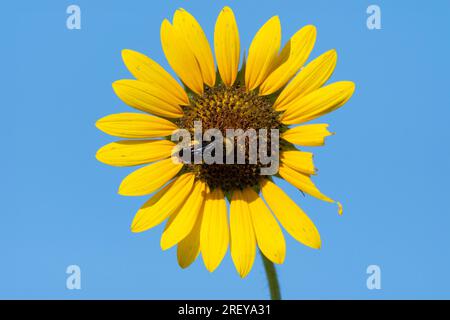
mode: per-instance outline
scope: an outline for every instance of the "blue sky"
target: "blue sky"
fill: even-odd
[[[450,279],[448,185],[450,178],[450,160],[448,120],[450,115],[448,17],[450,4],[444,1],[424,4],[418,1],[170,1],[77,1],[18,1],[3,4],[2,33],[4,48],[0,54],[4,63],[2,78],[2,165],[0,243],[0,298],[49,298],[72,299],[86,298],[189,299],[266,299],[268,295],[262,264],[258,257],[250,275],[244,281],[237,276],[228,253],[217,272],[207,273],[200,258],[188,270],[178,268],[175,250],[161,252],[159,242],[162,226],[141,234],[132,234],[128,229],[135,212],[147,197],[121,197],[116,193],[120,180],[133,169],[108,167],[95,160],[95,150],[114,139],[98,131],[93,125],[97,119],[108,114],[131,110],[114,95],[111,85],[114,80],[131,77],[121,62],[120,49],[128,48],[143,52],[168,68],[160,46],[159,29],[162,19],[171,18],[175,8],[182,7],[194,14],[211,40],[216,16],[224,4],[232,7],[237,18],[243,48],[247,48],[255,32],[272,15],[280,15],[284,42],[299,28],[307,24],[317,25],[318,37],[312,58],[334,47],[339,53],[338,65],[331,80],[353,80],[357,86],[356,94],[344,108],[323,118],[337,134],[328,140],[326,147],[313,150],[319,174],[315,180],[321,189],[344,204],[344,215],[339,217],[334,206],[303,196],[286,184],[282,184],[311,217],[322,234],[323,247],[319,252],[305,247],[286,235],[288,249],[285,264],[278,267],[283,295],[286,299],[345,298],[377,299],[384,298],[449,298]],[[82,14],[82,30],[67,30],[66,9],[69,4],[79,4]],[[82,274],[82,290],[66,290],[66,267],[79,264]],[[379,4],[382,14],[382,30],[368,30],[366,8],[371,4]],[[382,290],[368,290],[366,268],[374,264],[381,267]]]

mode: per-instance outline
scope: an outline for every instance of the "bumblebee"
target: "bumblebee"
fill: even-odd
[[[210,152],[213,157],[215,156],[215,146],[214,139],[211,141],[204,141],[200,142],[195,140],[190,143],[189,147],[180,147],[179,150],[175,151],[174,154],[181,161],[187,164],[191,164],[195,162],[193,161],[200,156],[202,160],[204,152]],[[234,147],[232,141],[229,139],[224,139],[224,144],[225,156],[232,152]],[[190,155],[186,155],[185,153],[186,152]]]

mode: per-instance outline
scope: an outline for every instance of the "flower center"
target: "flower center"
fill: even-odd
[[[249,129],[259,130],[265,128],[270,135],[271,128],[281,130],[283,126],[279,120],[279,113],[273,109],[271,100],[254,92],[246,92],[242,86],[234,86],[230,88],[220,85],[213,88],[206,88],[202,96],[191,97],[191,105],[185,108],[183,117],[178,120],[178,127],[189,130],[193,137],[194,131],[194,121],[201,121],[203,133],[209,129],[219,129],[226,138],[226,129],[241,129],[245,131]],[[260,170],[262,165],[258,160],[256,164],[249,163],[241,164],[217,164],[187,164],[185,170],[195,173],[197,178],[207,183],[210,188],[220,187],[225,191],[257,186],[260,179]],[[246,160],[248,160],[248,152],[246,152]]]

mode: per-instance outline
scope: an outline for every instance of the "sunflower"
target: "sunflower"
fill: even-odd
[[[216,128],[222,131],[228,128],[279,129],[281,140],[279,153],[280,163],[277,177],[284,179],[302,192],[327,202],[336,203],[341,215],[342,205],[322,193],[310,179],[316,173],[312,153],[298,150],[296,146],[322,146],[329,133],[327,124],[311,124],[289,127],[308,122],[337,109],[346,103],[354,92],[354,83],[347,81],[337,82],[324,86],[335,68],[337,57],[335,49],[324,53],[304,66],[315,44],[316,28],[309,24],[294,34],[281,50],[281,28],[278,16],[271,17],[257,32],[242,63],[239,34],[233,11],[225,6],[217,17],[214,33],[215,60],[206,36],[196,19],[184,9],[176,10],[172,23],[164,19],[160,31],[162,48],[169,64],[181,81],[183,86],[157,63],[141,53],[130,50],[122,50],[123,61],[135,79],[120,80],[113,83],[113,89],[120,99],[128,105],[143,112],[113,114],[100,119],[95,126],[109,135],[129,139],[111,143],[99,149],[96,155],[99,161],[114,166],[130,166],[145,165],[125,177],[119,188],[119,194],[129,196],[153,195],[138,211],[132,222],[131,232],[143,232],[167,221],[160,242],[163,251],[177,245],[178,264],[183,268],[187,267],[201,254],[207,270],[214,271],[222,261],[229,247],[234,264],[240,276],[245,277],[251,270],[258,246],[265,259],[277,264],[284,263],[286,248],[285,241],[280,225],[294,238],[308,247],[318,249],[322,245],[319,232],[303,210],[268,176],[260,175],[261,164],[188,164],[174,160],[175,143],[167,139],[175,130],[182,129],[193,130],[193,121],[202,120],[203,129]]]

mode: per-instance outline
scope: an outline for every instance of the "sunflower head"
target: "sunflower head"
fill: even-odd
[[[202,123],[202,131],[206,132],[211,129],[219,130],[223,136],[227,136],[227,129],[241,129],[245,131],[256,128],[266,129],[269,133],[271,129],[282,130],[283,126],[279,119],[280,113],[274,110],[268,97],[260,96],[254,91],[247,91],[242,84],[237,81],[230,87],[220,84],[211,88],[206,87],[202,96],[192,95],[191,104],[184,108],[184,116],[177,121],[178,128],[187,129],[193,136],[195,129],[194,124],[198,122]],[[261,176],[260,168],[264,165],[259,162],[253,163],[236,164],[237,156],[233,155],[234,159],[233,164],[226,164],[226,155],[224,153],[222,163],[206,164],[189,164],[186,169],[196,173],[196,177],[206,183],[212,189],[219,187],[224,191],[229,193],[236,189],[244,189],[248,187],[257,187]],[[233,152],[238,149],[238,141],[233,140]],[[248,150],[245,150],[245,159],[249,158]],[[267,134],[266,140],[270,139]],[[257,149],[259,145],[256,140]],[[224,143],[224,148],[228,147]]]
[[[178,261],[181,267],[188,267],[201,252],[205,267],[211,272],[217,268],[230,246],[233,261],[239,274],[244,278],[252,268],[257,246],[265,257],[275,263],[283,263],[286,249],[280,225],[295,239],[312,248],[321,247],[320,235],[310,219],[274,182],[271,176],[260,175],[265,164],[260,161],[249,162],[249,154],[245,152],[245,163],[184,163],[176,157],[177,146],[169,139],[173,132],[183,129],[194,137],[197,121],[202,123],[202,133],[214,128],[225,136],[229,129],[278,131],[281,140],[275,153],[281,163],[275,176],[287,181],[304,193],[328,202],[335,202],[316,187],[310,178],[316,173],[311,152],[301,151],[296,146],[321,146],[330,134],[326,124],[303,124],[339,108],[349,100],[354,91],[354,82],[342,81],[325,85],[336,67],[337,55],[333,49],[306,64],[316,38],[316,28],[310,25],[303,27],[281,48],[281,24],[277,16],[270,18],[257,32],[248,51],[248,55],[242,63],[238,29],[232,9],[226,7],[219,13],[214,30],[214,55],[206,36],[196,19],[182,8],[176,11],[172,23],[165,19],[161,26],[161,44],[168,62],[181,81],[182,85],[158,64],[143,54],[130,50],[123,50],[123,61],[135,79],[115,81],[113,90],[124,102],[143,113],[123,113],[106,116],[97,122],[97,127],[104,132],[126,139],[103,146],[97,153],[97,159],[110,165],[121,166],[145,165],[127,176],[120,185],[119,194],[131,196],[154,194],[138,211],[131,225],[132,232],[145,231],[167,220],[161,239],[162,250],[177,246]],[[238,150],[234,137],[227,142]],[[271,143],[271,136],[260,137],[267,143]]]

